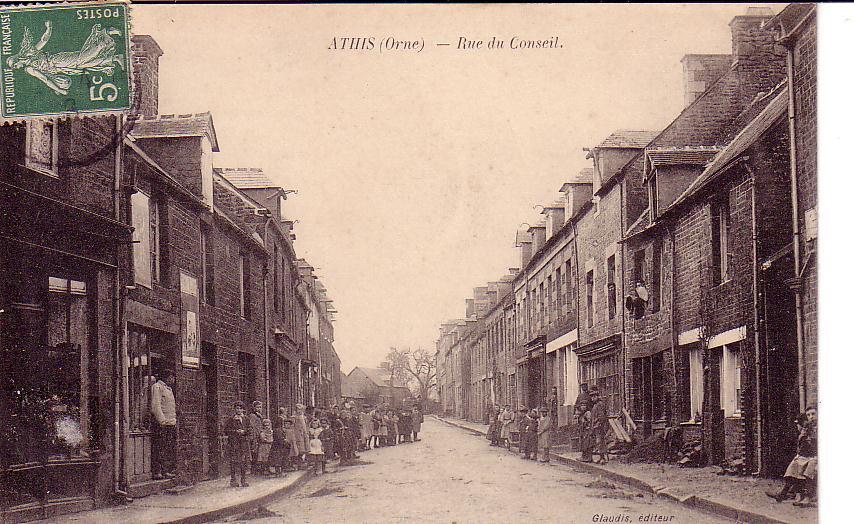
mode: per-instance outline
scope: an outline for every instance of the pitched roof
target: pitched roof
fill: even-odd
[[[705,165],[720,151],[720,147],[687,147],[685,148],[653,148],[645,150],[652,168],[664,165]]]
[[[787,112],[788,106],[788,88],[783,88],[752,121],[745,126],[724,149],[720,151],[714,159],[708,164],[703,172],[674,202],[670,207],[671,209],[677,206],[706,185],[760,138],[777,120]]]
[[[659,133],[654,131],[642,130],[616,130],[599,144],[595,148],[645,148]]]
[[[571,178],[560,187],[560,192],[566,192],[571,185],[586,184],[592,184],[593,180],[593,168],[583,168],[580,172]]]
[[[216,168],[214,169],[238,189],[280,188],[259,168]]]
[[[385,369],[377,368],[357,367],[353,370],[360,369],[367,377],[370,380],[376,385],[382,387],[388,386],[391,379],[391,373]]]
[[[152,138],[198,136],[207,136],[211,143],[213,151],[219,152],[218,144],[211,112],[176,115],[171,114],[154,117],[142,117],[135,122],[131,134],[137,138]]]

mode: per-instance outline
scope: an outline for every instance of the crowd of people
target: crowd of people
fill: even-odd
[[[552,430],[557,425],[557,392],[555,387],[547,406],[529,409],[523,406],[514,412],[508,403],[503,409],[497,405],[486,410],[489,427],[487,434],[491,446],[505,447],[510,449],[512,444],[517,443],[523,459],[546,462],[550,461],[551,436]],[[608,418],[606,405],[595,386],[588,391],[587,384],[582,384],[580,392],[576,400],[574,416],[579,433],[579,442],[582,452],[582,462],[593,462],[595,454],[597,463],[607,463],[609,459],[607,443]]]
[[[262,476],[280,476],[286,472],[306,469],[318,474],[325,473],[328,462],[336,458],[340,460],[339,465],[351,465],[359,456],[357,452],[419,440],[423,415],[419,407],[392,409],[386,405],[377,406],[345,404],[341,409],[337,404],[329,410],[312,409],[297,403],[295,415],[289,416],[284,406],[273,419],[264,418],[262,401],[254,401],[248,414],[242,402],[235,402],[233,415],[225,421],[224,430],[227,437],[227,452],[231,470],[231,487],[248,486],[247,474]]]

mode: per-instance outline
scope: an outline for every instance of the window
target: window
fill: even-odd
[[[150,231],[149,235],[151,272],[152,281],[160,283],[164,285],[168,285],[168,222],[165,201],[161,198],[152,198],[149,202],[150,221],[149,226]]]
[[[53,177],[58,177],[58,126],[57,122],[41,120],[31,120],[26,123],[25,167]]]
[[[620,395],[621,389],[619,379],[620,366],[617,365],[617,356],[614,352],[597,359],[584,361],[580,362],[581,383],[587,383],[588,387],[597,386],[599,390],[601,399],[606,402],[607,410],[609,415],[613,415],[619,413],[622,406],[620,399]]]
[[[661,274],[662,270],[661,251],[661,243],[656,241],[653,245],[651,276],[650,303],[651,312],[656,312],[660,310],[661,294]]]
[[[632,307],[635,319],[639,319],[643,317],[645,313],[646,303],[649,298],[647,289],[646,276],[646,249],[640,249],[634,252],[634,267],[635,297],[640,300],[633,300]]]
[[[278,246],[274,244],[273,267],[273,290],[274,308],[275,312],[279,312],[280,308],[280,290],[279,267],[279,263]]]
[[[587,271],[586,280],[586,296],[587,318],[587,327],[589,328],[594,325],[594,286],[594,270]]]
[[[741,411],[741,359],[738,344],[724,345],[721,351],[720,374],[720,403],[726,417],[739,416]]]
[[[249,255],[241,254],[239,266],[240,306],[241,316],[246,319],[249,319],[251,314],[251,276]]]
[[[254,356],[248,353],[239,352],[237,361],[238,367],[237,385],[238,393],[238,400],[243,402],[248,408],[255,399],[255,375]]]
[[[561,267],[557,267],[555,275],[555,285],[556,308],[557,317],[560,318],[564,313],[563,309],[564,303],[563,289],[565,285],[563,278],[565,278],[561,271]]]
[[[553,318],[557,318],[554,314],[555,309],[554,298],[555,297],[554,290],[554,279],[552,275],[549,275],[547,282],[546,319],[546,324],[551,324]]]
[[[140,191],[131,195],[131,218],[134,229],[133,234],[133,247],[134,277],[137,284],[150,288],[152,284],[152,269],[153,265],[152,256],[151,222],[152,217],[150,196]]]
[[[657,187],[657,173],[653,172],[650,177],[648,181],[649,194],[648,196],[649,200],[650,218],[653,222],[658,216]]]
[[[607,282],[606,280],[608,307],[608,315],[609,319],[614,319],[616,315],[616,278],[615,259],[615,255],[611,255],[607,260]]]
[[[730,276],[730,260],[731,254],[729,250],[729,241],[731,225],[730,222],[730,213],[728,201],[723,201],[712,207],[712,258],[713,272],[712,276],[714,285],[718,285],[729,280]]]
[[[205,303],[215,307],[215,277],[214,270],[215,264],[214,253],[210,231],[206,226],[202,225],[201,230],[202,275],[202,298]]]
[[[575,311],[576,305],[575,288],[576,290],[576,281],[572,271],[572,259],[566,261],[565,270],[565,279],[567,280],[566,291],[566,300],[568,307],[568,311]]]

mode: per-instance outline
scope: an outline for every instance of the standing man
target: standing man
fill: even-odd
[[[248,418],[245,415],[245,409],[241,402],[234,403],[234,415],[225,422],[224,429],[227,439],[231,478],[230,483],[231,488],[240,486],[247,487],[246,475],[247,463],[249,459],[249,439],[251,430]],[[240,477],[240,484],[238,484],[238,474]]]
[[[599,398],[599,390],[595,387],[591,389],[590,397],[592,406],[590,412],[590,421],[593,447],[592,454],[599,454],[598,463],[607,463],[609,459],[608,455],[606,437],[608,425],[607,407],[605,402]]]
[[[421,430],[421,426],[423,422],[423,415],[420,408],[418,404],[413,407],[412,422],[412,426],[413,442],[419,441],[418,434]]]
[[[174,384],[174,375],[172,371],[167,370],[162,373],[162,379],[157,380],[151,388],[151,408],[154,419],[152,426],[152,470],[154,479],[174,478],[176,465],[176,408],[175,399],[172,388]]]
[[[260,473],[260,468],[258,458],[261,432],[263,427],[263,418],[262,411],[263,405],[261,401],[257,400],[252,403],[252,410],[249,415],[250,435],[249,441],[251,461],[251,468],[253,473]]]

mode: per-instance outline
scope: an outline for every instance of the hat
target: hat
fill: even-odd
[[[594,386],[589,389],[589,394],[592,395],[599,395],[599,390],[597,386]]]

